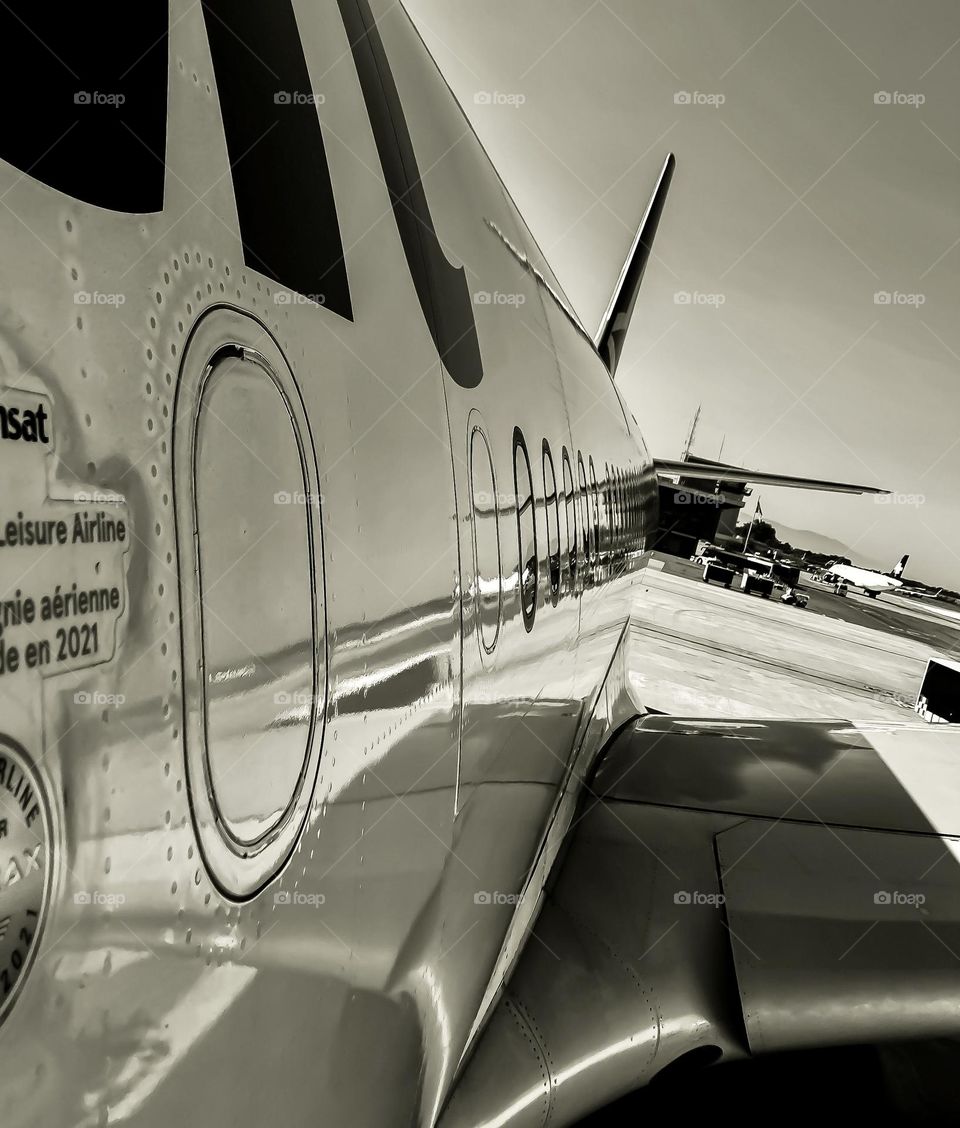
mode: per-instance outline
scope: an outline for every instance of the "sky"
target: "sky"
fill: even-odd
[[[674,150],[679,164],[617,379],[653,453],[677,458],[698,403],[704,407],[694,452],[748,466],[882,486],[894,492],[889,500],[761,488],[763,514],[799,529],[814,529],[848,544],[857,563],[890,566],[904,552],[912,553],[908,576],[960,590],[960,4],[951,0],[636,0],[406,0],[406,5],[586,326],[596,328],[667,151]],[[480,92],[513,96],[476,101]]]

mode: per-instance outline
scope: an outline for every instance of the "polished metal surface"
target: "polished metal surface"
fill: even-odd
[[[593,1109],[650,1081],[662,1069],[691,1052],[735,1058],[747,1052],[728,938],[719,904],[720,886],[712,847],[714,835],[734,821],[707,814],[593,801],[581,813],[557,878],[502,999],[440,1122],[446,1128],[573,1124]],[[697,902],[678,906],[677,894],[696,890]]]
[[[941,751],[921,727],[865,726],[858,736],[817,724],[706,721],[651,717],[625,725],[604,754],[528,943],[441,1121],[444,1128],[574,1124],[588,1112],[651,1081],[663,1070],[685,1060],[701,1064],[779,1050],[957,1034],[960,869],[957,844],[914,809],[913,821],[892,831],[841,826],[861,810],[856,784],[871,785],[856,765],[869,755],[883,775],[892,732],[928,770]],[[810,765],[822,762],[816,780],[837,772],[845,749],[854,761],[836,796],[810,798]],[[753,786],[758,804],[754,817],[743,818],[737,803]],[[781,802],[786,789],[794,793],[789,807]]]
[[[752,1053],[822,1045],[828,1030],[830,1045],[955,1035],[957,1020],[957,992],[960,985],[960,870],[955,839],[948,846],[940,838],[785,823],[775,824],[750,820],[717,836],[717,851],[746,1030]]]
[[[950,823],[933,825],[876,747],[877,729],[839,721],[807,722],[750,720],[736,721],[644,717],[619,735],[607,752],[591,788],[603,798],[772,819],[937,835],[960,833],[960,810]],[[936,735],[891,724],[890,738],[900,737],[918,760],[938,753],[943,746]],[[941,777],[943,786],[954,773],[946,769]]]
[[[44,784],[24,750],[4,740],[0,745],[0,1022],[12,1006],[28,975],[41,942],[54,880],[51,816]]]
[[[0,1120],[6,1126],[316,1123],[383,1125],[433,1122],[528,934],[521,893],[534,905],[572,816],[579,782],[612,723],[598,693],[628,616],[629,598],[606,598],[616,574],[634,571],[654,522],[653,469],[594,349],[548,293],[561,291],[402,10],[382,2],[373,5],[444,254],[465,272],[485,373],[475,388],[455,384],[437,358],[380,173],[381,159],[337,4],[294,5],[306,66],[317,90],[353,305],[353,321],[245,264],[214,71],[202,11],[178,0],[170,5],[167,175],[163,212],[131,215],[91,206],[0,164],[0,190],[14,215],[4,220],[2,384],[50,403],[50,449],[4,447],[7,508],[35,511],[46,498],[101,494],[130,519],[128,544],[105,546],[95,562],[118,588],[118,608],[98,617],[105,661],[1,677],[6,736],[31,751],[50,794],[50,847],[60,874],[33,964],[0,1033]],[[594,490],[592,566],[572,561],[564,464],[583,458],[631,472],[640,520],[613,537],[614,498]],[[519,427],[528,451],[537,556],[520,560],[512,441]],[[38,565],[30,590],[88,579],[81,550],[59,549]],[[524,566],[534,621],[526,630],[518,584]],[[10,583],[33,561],[6,548]],[[121,294],[122,299],[78,306],[75,293]],[[554,470],[548,523],[543,465]],[[7,647],[28,636],[9,627]],[[21,1077],[42,1078],[26,1095]]]
[[[288,859],[311,807],[322,747],[326,694],[326,627],[319,474],[309,425],[299,390],[279,348],[266,337],[261,323],[234,310],[216,309],[200,319],[186,347],[174,411],[173,471],[183,637],[186,765],[192,816],[201,853],[215,883],[227,897],[243,902],[261,890]]]

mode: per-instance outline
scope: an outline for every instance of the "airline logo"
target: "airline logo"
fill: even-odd
[[[0,439],[14,441],[49,444],[50,436],[47,427],[49,417],[41,400],[35,408],[23,408],[0,402]]]

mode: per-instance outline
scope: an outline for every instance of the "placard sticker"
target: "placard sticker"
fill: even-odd
[[[49,812],[42,783],[24,754],[19,748],[0,738],[0,887],[0,1020],[4,1017],[15,998],[38,949],[40,934],[50,896],[51,866]]]
[[[115,654],[117,624],[126,604],[125,556],[130,544],[130,522],[124,497],[115,493],[77,486],[64,498],[50,498],[48,484],[53,469],[54,421],[52,404],[47,396],[4,386],[0,390],[0,684],[35,670],[48,677],[109,661]]]

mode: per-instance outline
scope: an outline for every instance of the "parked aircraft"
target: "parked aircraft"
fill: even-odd
[[[401,6],[386,0],[208,0],[50,7],[13,0],[2,6],[6,119],[0,134],[0,398],[9,424],[3,436],[0,809],[0,1123],[6,1128],[349,1126],[563,1125],[672,1069],[789,1047],[956,1033],[956,866],[952,860],[957,760],[850,726],[651,718],[630,687],[627,642],[657,524],[657,468],[613,379],[674,166],[668,157],[601,326],[580,321]],[[923,921],[899,903],[876,909],[876,888],[925,894]]]
[[[909,560],[909,555],[903,555],[889,573],[855,567],[856,566],[834,563],[828,564],[823,574],[824,582],[838,584],[842,583],[859,588],[870,598],[877,598],[881,592],[892,592],[903,588],[901,577]]]

